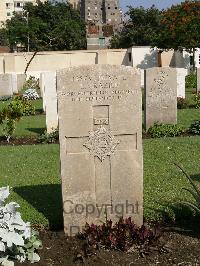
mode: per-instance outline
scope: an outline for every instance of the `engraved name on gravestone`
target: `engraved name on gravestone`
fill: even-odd
[[[150,69],[145,70],[145,88],[144,93],[145,91],[144,100],[144,120],[145,128],[147,129],[155,123],[165,123],[177,124],[177,73],[175,68],[159,68],[155,67]]]
[[[65,232],[72,235],[80,231],[86,223],[99,223],[107,218],[114,221],[118,220],[120,216],[128,217],[132,216],[135,222],[140,225],[143,221],[143,162],[142,139],[142,113],[141,102],[140,73],[134,68],[122,66],[96,65],[91,66],[77,67],[58,71],[57,76],[58,106],[62,186]]]

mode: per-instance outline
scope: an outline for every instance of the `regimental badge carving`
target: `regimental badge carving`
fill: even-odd
[[[114,153],[115,150],[120,141],[116,140],[115,138],[110,131],[103,127],[101,127],[96,130],[97,131],[90,131],[89,134],[89,138],[87,142],[82,145],[88,148],[91,153],[99,158],[101,162],[107,157],[105,156],[109,156]]]

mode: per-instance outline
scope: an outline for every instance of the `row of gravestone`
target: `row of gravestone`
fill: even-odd
[[[57,103],[57,95],[56,76],[56,72],[42,72],[40,78],[40,85],[43,98],[43,108],[46,112],[46,120],[47,132],[49,133],[58,126]],[[167,100],[167,94],[163,99],[159,98],[166,95],[160,94],[159,91],[154,91],[154,93],[149,93],[148,89],[145,89],[146,94],[145,115],[145,124],[147,129],[154,121],[163,122],[176,123],[176,118],[174,117],[175,109],[173,113],[173,118],[169,116],[172,112],[171,111],[167,117],[166,112],[165,113],[163,118],[163,112],[159,112],[156,110],[162,106],[162,111],[166,111],[167,108],[166,104]],[[10,96],[19,91],[26,79],[26,75],[20,74],[10,73],[12,74],[0,74],[0,98],[6,96]],[[176,69],[172,68],[168,80],[173,81],[173,85],[177,87],[177,97],[185,98],[185,77],[187,74],[187,69]],[[158,73],[161,69],[159,68],[153,68],[145,71],[145,88],[148,88],[149,81],[148,80],[150,76],[150,80],[155,77],[159,80]],[[200,90],[200,68],[197,71],[198,86],[198,90]],[[157,102],[158,106],[155,105],[156,99],[158,96]],[[150,102],[153,100],[154,101],[154,105]],[[175,102],[172,107],[175,108]],[[171,68],[163,68],[166,70]],[[176,75],[176,82],[175,80],[175,76],[172,75]]]
[[[140,70],[131,67],[103,65],[92,65],[72,68],[61,70],[56,73],[44,73],[41,79],[41,84],[47,118],[48,121],[54,120],[59,126],[63,208],[65,232],[72,235],[81,230],[85,223],[99,223],[111,218],[113,222],[122,217],[132,217],[139,226],[143,223],[143,160],[142,137],[142,95]],[[157,121],[166,123],[176,123],[177,115],[177,85],[178,81],[176,69],[170,68],[153,68],[145,70],[145,122],[147,127]]]
[[[121,217],[132,217],[137,225],[141,225],[143,221],[143,160],[142,137],[142,96],[140,70],[131,67],[102,65],[78,67],[58,71],[57,76],[45,73],[49,78],[49,85],[57,86],[60,150],[63,204],[64,222],[65,232],[71,235],[76,234],[87,223],[100,223],[110,218],[114,223]],[[145,120],[147,127],[156,121],[172,123],[176,123],[177,117],[177,73],[175,69],[169,68],[153,68],[145,71]],[[46,108],[52,108],[46,96]]]
[[[14,94],[19,92],[19,91],[23,86],[26,80],[26,75],[24,74],[11,73],[9,74],[0,74],[0,99],[3,98],[12,96]]]
[[[163,68],[152,68],[145,71],[145,86],[144,90],[145,94],[144,100],[145,99],[144,105],[145,113],[145,125],[148,129],[154,122],[169,123],[176,123],[177,119],[177,97],[185,98],[185,77],[187,74],[187,69]],[[47,132],[49,133],[58,126],[57,98],[57,93],[56,72],[47,72],[41,73],[40,80],[40,85],[42,93],[43,99],[43,108],[46,113],[46,120]],[[74,98],[75,101],[81,101],[82,99],[81,95],[77,95]],[[84,70],[84,67],[81,68]],[[90,97],[86,97],[89,99]]]

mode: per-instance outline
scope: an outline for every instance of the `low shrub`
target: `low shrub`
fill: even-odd
[[[129,218],[126,219],[120,218],[118,222],[114,224],[111,220],[107,221],[101,225],[96,225],[92,224],[92,225],[87,224],[83,232],[79,234],[79,237],[86,240],[87,244],[91,247],[95,249],[99,249],[101,247],[108,249],[112,249],[116,250],[127,251],[134,249],[138,249],[142,253],[147,251],[151,244],[158,240],[161,235],[161,231],[157,228],[151,229],[144,225],[139,227]]]
[[[200,135],[200,120],[196,120],[195,122],[194,120],[190,126],[188,132],[189,130],[189,133],[196,135]]]
[[[1,252],[0,263],[3,265],[7,265],[14,266],[15,261],[23,262],[28,259],[31,263],[36,262],[40,260],[37,250],[42,248],[42,242],[39,240],[37,232],[32,230],[29,222],[24,222],[21,217],[21,214],[16,209],[20,207],[17,203],[13,202],[5,204],[5,200],[9,197],[9,187],[0,188],[0,254]]]
[[[39,94],[40,92],[39,79],[35,78],[34,76],[30,76],[28,80],[24,83],[22,90],[22,92],[23,92],[29,89],[33,89],[37,91],[36,92]]]
[[[193,97],[194,97],[194,101],[195,105],[196,108],[200,108],[200,92],[196,93],[195,93]]]
[[[13,98],[11,97],[13,96],[2,96],[1,98],[0,96],[0,101],[8,101]]]
[[[22,112],[23,117],[24,116],[35,115],[35,107],[31,102],[31,101],[23,99],[23,97],[21,96],[15,96],[12,101],[11,104],[12,105],[20,106],[18,107],[21,108]]]
[[[189,101],[186,99],[181,97],[177,97],[177,108],[180,109],[184,109],[188,108],[189,104]]]
[[[45,133],[41,135],[38,137],[38,142],[41,143],[46,143],[44,144],[48,143],[48,144],[52,143],[56,143],[58,141],[59,137],[59,132],[58,128],[56,129],[50,133],[47,133],[47,131],[43,132]]]
[[[193,72],[186,76],[186,80],[185,78],[186,84],[185,82],[186,89],[192,89],[197,87],[197,79],[196,72]]]
[[[3,127],[2,132],[5,137],[6,137],[8,143],[16,128],[16,122],[20,120],[23,115],[23,110],[21,104],[16,103],[12,101],[9,105],[5,106],[0,112],[0,123],[2,126]]]
[[[149,128],[147,132],[152,138],[170,137],[180,136],[183,132],[184,134],[184,129],[181,127],[177,125],[169,124],[162,124],[154,123],[154,125]]]

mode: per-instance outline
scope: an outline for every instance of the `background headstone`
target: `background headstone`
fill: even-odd
[[[0,74],[0,98],[5,97],[12,96],[13,92],[12,83],[12,74]]]
[[[197,92],[200,92],[200,68],[197,68]]]
[[[57,71],[57,80],[60,148],[62,185],[65,232],[72,235],[78,232],[87,223],[98,223],[106,219],[118,220],[120,216],[128,217],[132,216],[134,220],[137,224],[141,225],[143,221],[143,163],[142,140],[142,112],[141,79],[139,71],[131,67],[102,65],[92,65],[73,68]]]
[[[41,89],[43,96],[43,108],[45,108],[46,116],[46,123],[47,133],[50,133],[55,130],[58,126],[58,119],[57,100],[56,81],[56,72],[44,72],[42,75],[42,89]]]
[[[18,93],[22,88],[26,80],[26,76],[25,74],[21,74],[13,73],[11,74],[12,76],[12,90],[13,94],[16,93]]]
[[[145,77],[144,114],[144,120],[145,128],[147,129],[155,123],[157,122],[166,124],[168,123],[173,124],[177,124],[177,73],[175,68],[166,68],[168,67],[161,68],[153,68],[145,70]]]
[[[44,90],[45,84],[44,73],[41,73],[40,76],[39,80],[39,84],[41,95],[43,102],[43,111],[46,112],[46,103],[45,100],[46,102],[45,98],[45,94]]]
[[[185,78],[188,73],[188,70],[183,68],[176,68],[177,74],[177,97],[185,98]]]

